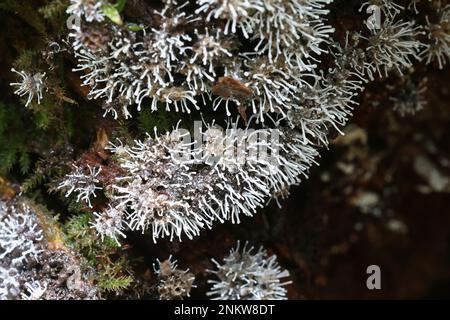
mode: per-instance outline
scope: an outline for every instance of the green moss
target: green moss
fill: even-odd
[[[158,128],[158,131],[163,132],[169,130],[171,125],[172,125],[171,116],[167,111],[161,108],[156,111],[152,112],[149,108],[146,108],[139,112],[138,119],[139,128],[142,132],[146,132],[153,133],[155,127]]]
[[[89,265],[96,268],[97,272],[94,278],[96,285],[102,290],[106,292],[118,292],[127,288],[132,284],[133,279],[129,262],[122,256],[117,259],[117,251],[120,247],[114,239],[106,237],[103,242],[97,237],[94,230],[90,226],[90,222],[94,219],[93,214],[89,213],[83,213],[74,216],[65,224],[65,229],[69,245],[81,253]]]
[[[20,113],[16,111],[14,106],[0,102],[0,174],[5,174],[9,172],[17,162],[19,163],[20,169],[23,173],[27,172],[30,167],[30,160],[28,152],[28,145],[29,141],[26,134],[30,131]]]

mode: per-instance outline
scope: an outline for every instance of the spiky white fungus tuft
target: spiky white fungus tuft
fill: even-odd
[[[208,272],[216,276],[219,280],[207,280],[212,286],[207,295],[212,297],[216,300],[283,300],[287,299],[285,286],[291,283],[291,281],[282,282],[282,278],[289,277],[289,272],[281,268],[278,263],[275,255],[269,257],[266,251],[261,247],[257,252],[253,253],[254,247],[248,247],[247,241],[241,250],[239,240],[236,249],[232,249],[227,257],[224,258],[222,263],[212,260],[216,266],[217,270],[208,270]]]
[[[74,170],[70,174],[66,175],[62,182],[58,185],[57,189],[61,189],[66,190],[65,196],[69,197],[73,192],[77,194],[77,203],[81,200],[85,202],[90,207],[92,207],[91,201],[91,197],[96,197],[96,190],[102,190],[102,186],[99,186],[100,181],[98,177],[101,171],[101,167],[96,168],[89,165],[83,167],[74,165]]]
[[[300,175],[306,175],[308,169],[317,153],[313,148],[301,144],[299,136],[277,130],[239,130],[236,123],[230,123],[228,130],[220,131],[209,125],[201,135],[202,143],[194,148],[192,142],[184,142],[182,130],[136,141],[134,146],[127,146],[119,143],[110,147],[124,174],[116,178],[112,186],[113,191],[110,197],[116,208],[123,211],[123,216],[132,230],[152,230],[153,239],[168,236],[172,239],[184,234],[189,238],[198,235],[202,228],[210,227],[214,221],[229,220],[234,223],[238,223],[242,216],[252,216],[258,207],[262,207],[270,196],[300,181]]]
[[[124,212],[110,205],[107,209],[102,212],[94,212],[95,220],[91,222],[91,226],[97,233],[103,241],[105,237],[109,237],[113,239],[120,245],[118,238],[121,237],[125,238],[126,237],[123,231],[125,228],[123,218]]]
[[[70,34],[78,63],[77,71],[83,71],[83,84],[90,87],[89,98],[104,99],[106,113],[112,113],[115,118],[120,114],[130,118],[129,106],[136,105],[139,111],[148,104],[153,112],[160,102],[168,110],[190,112],[192,108],[199,109],[206,106],[213,95],[218,95],[212,107],[216,108],[225,99],[228,110],[229,102],[252,107],[260,120],[268,113],[278,113],[298,106],[297,101],[284,99],[279,96],[297,94],[313,75],[311,73],[317,65],[317,58],[324,50],[321,45],[326,43],[334,29],[324,23],[323,17],[329,12],[324,8],[331,0],[284,1],[266,0],[199,0],[194,3],[165,0],[163,10],[153,10],[159,25],[140,32],[134,32],[122,26],[88,22]],[[237,76],[243,87],[250,87],[261,78],[260,72],[244,72],[255,57],[261,57],[265,66],[276,65],[274,71],[264,70],[262,79],[266,82],[258,86],[259,91],[254,98],[249,90],[243,97],[240,93],[222,96],[223,90],[214,90],[221,77],[232,74]],[[255,44],[253,50],[242,49],[245,44],[238,38],[241,33]],[[261,99],[269,98],[276,103],[282,102],[281,106],[262,106]],[[268,93],[272,87],[282,91],[272,98]],[[283,77],[290,74],[294,76],[284,79]],[[199,26],[203,20],[207,26]],[[270,88],[261,88],[268,83]],[[290,92],[284,92],[287,86]]]
[[[225,35],[232,33],[236,33],[239,27],[246,37],[248,38],[248,32],[253,30],[252,14],[259,11],[264,11],[264,4],[262,0],[197,0],[199,8],[196,10],[196,14],[205,12],[207,21],[210,21],[214,19],[222,19],[226,21],[223,31]]]
[[[367,49],[367,54],[373,67],[380,76],[387,76],[390,71],[395,70],[402,74],[404,69],[410,68],[413,64],[413,58],[420,61],[420,51],[423,45],[416,38],[421,34],[420,27],[415,26],[414,22],[406,21],[400,21],[394,22],[391,20],[385,20],[383,27],[379,30],[372,30],[373,34],[366,40],[370,43]]]
[[[31,75],[24,71],[18,71],[13,68],[11,70],[22,77],[21,82],[13,83],[9,84],[12,86],[17,86],[18,88],[14,93],[21,97],[27,95],[28,95],[26,105],[25,103],[26,108],[33,100],[36,97],[38,105],[43,97],[43,90],[45,89],[44,80],[47,73],[38,73]]]
[[[29,209],[25,207],[20,210],[15,207],[13,207],[10,215],[6,215],[0,222],[0,259],[4,259],[11,258],[11,265],[14,266],[20,265],[29,259],[36,259],[41,252],[41,250],[38,244],[43,239],[42,232],[38,227],[37,221],[35,217],[27,212]]]
[[[8,202],[0,201],[0,300],[7,300],[24,299],[28,300],[49,299],[59,300],[64,299],[98,299],[98,293],[95,287],[86,279],[88,275],[87,270],[81,267],[80,262],[69,249],[56,250],[50,247],[44,234],[48,225],[43,229],[42,218],[36,211],[19,199],[15,199]],[[75,283],[69,285],[69,278],[73,279]]]
[[[71,4],[66,11],[69,15],[71,14],[75,15],[79,17],[84,17],[87,22],[92,22],[94,21],[101,22],[106,18],[102,11],[101,7],[106,4],[106,1],[98,0],[71,0]]]
[[[375,2],[382,6],[386,16],[379,30],[368,30],[368,36],[348,32],[342,46],[331,41],[332,28],[326,24],[327,6],[332,0],[199,0],[192,2],[165,1],[162,9],[154,12],[156,23],[147,29],[135,32],[121,25],[90,23],[70,34],[84,83],[90,86],[89,98],[104,99],[104,112],[131,118],[130,106],[136,105],[138,110],[147,106],[153,111],[162,106],[166,109],[186,112],[211,106],[216,109],[223,105],[229,117],[237,106],[241,114],[252,113],[245,128],[232,120],[221,136],[212,133],[217,127],[214,122],[206,124],[207,129],[194,141],[185,141],[186,131],[173,135],[167,132],[126,144],[118,143],[110,147],[113,157],[112,165],[120,167],[114,179],[101,182],[106,190],[105,195],[115,210],[114,217],[121,217],[132,230],[151,231],[154,241],[162,237],[179,238],[184,235],[190,239],[217,222],[230,221],[238,224],[243,217],[253,215],[271,199],[285,194],[290,187],[300,183],[319,155],[318,148],[328,145],[330,132],[342,133],[341,128],[352,114],[356,96],[368,81],[393,71],[401,73],[413,66],[413,59],[420,59],[421,42],[416,39],[423,33],[413,22],[397,20],[397,12],[403,8],[389,0],[369,1],[362,9]],[[102,230],[104,214],[97,214],[99,234],[119,234],[120,224],[116,223]],[[326,69],[318,71],[320,54],[326,52],[332,55]],[[71,189],[74,183],[63,183],[59,186]],[[259,157],[260,150],[265,150],[270,157]]]

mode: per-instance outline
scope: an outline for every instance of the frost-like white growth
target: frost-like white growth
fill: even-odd
[[[399,21],[385,20],[382,28],[378,30],[372,30],[373,34],[368,38],[361,37],[368,41],[369,45],[367,49],[367,53],[374,69],[378,72],[380,76],[387,76],[389,71],[396,70],[403,75],[403,70],[413,66],[413,58],[420,61],[421,59],[419,55],[421,49],[423,45],[416,38],[421,34],[420,27],[416,27],[412,21]]]
[[[349,75],[349,73],[360,81],[357,90],[362,90],[362,82],[374,81],[374,69],[371,62],[367,57],[366,50],[359,48],[354,42],[356,38],[357,43],[362,37],[358,34],[351,35],[348,31],[346,34],[345,41],[342,45],[339,43],[333,43],[330,54],[335,58],[337,68],[332,72],[336,74],[343,73],[344,77]]]
[[[70,5],[66,11],[69,15],[73,14],[79,17],[84,17],[86,21],[90,22],[95,21],[101,22],[106,18],[100,8],[108,2],[99,0],[72,0]]]
[[[63,181],[59,185],[56,189],[61,189],[66,190],[65,196],[69,197],[73,192],[77,194],[77,203],[81,200],[85,202],[90,207],[92,207],[91,201],[91,197],[96,197],[96,190],[102,190],[102,186],[99,186],[100,181],[99,179],[99,175],[101,171],[101,167],[91,167],[89,164],[84,167],[74,165],[74,170],[70,174],[66,175]]]
[[[216,266],[217,270],[208,270],[208,272],[214,274],[219,280],[207,280],[212,286],[207,295],[212,297],[216,300],[283,300],[287,299],[287,291],[284,286],[291,283],[291,281],[284,281],[280,280],[289,276],[289,272],[281,268],[278,263],[275,255],[269,257],[266,251],[261,247],[257,252],[253,252],[253,247],[248,247],[247,241],[241,250],[239,240],[236,249],[232,249],[227,257],[224,258],[222,264],[213,259],[212,260]]]
[[[193,284],[195,279],[194,274],[190,273],[189,269],[183,270],[178,268],[176,260],[172,260],[172,255],[167,260],[161,261],[157,258],[157,264],[153,264],[153,268],[158,278],[157,288],[160,300],[179,300],[190,296],[190,292],[193,287],[197,287]]]
[[[422,0],[410,0],[410,2],[408,6],[409,11],[410,10],[413,10],[414,12],[414,13],[418,14],[419,12],[417,8],[417,4]]]
[[[171,29],[180,25],[180,23],[191,23],[199,19],[192,16],[193,15],[188,15],[182,10],[190,3],[186,2],[180,6],[175,2],[170,5],[166,5],[162,11],[156,11],[155,13],[161,17],[162,23],[158,29],[152,28],[153,39],[145,48],[155,52],[155,55],[159,56],[166,68],[170,69],[172,65],[178,61],[179,57],[184,55],[189,47],[188,47],[187,43],[193,39],[190,36],[181,32],[172,33]]]
[[[195,37],[198,39],[190,49],[192,52],[192,57],[182,60],[181,72],[186,76],[186,82],[189,88],[194,92],[207,92],[210,88],[210,83],[214,82],[217,75],[215,69],[233,56],[231,50],[235,44],[235,40],[230,37],[226,37],[217,30],[210,35],[209,29],[205,29],[204,33],[200,33],[196,28],[195,33]]]
[[[128,172],[128,176],[118,178],[114,187],[117,191],[114,198],[120,208],[130,208],[129,222],[130,228],[144,231],[150,228],[153,232],[153,239],[165,236],[179,237],[184,233],[190,238],[199,234],[201,229],[211,225],[211,221],[215,219],[226,219],[235,212],[241,211],[245,214],[252,215],[257,204],[261,203],[262,197],[267,192],[261,185],[259,178],[252,181],[239,176],[246,173],[238,172],[236,176],[223,177],[226,173],[219,168],[206,166],[197,168],[193,159],[199,150],[191,149],[191,144],[180,142],[180,136],[168,134],[143,141],[137,141],[135,147],[127,147],[126,156],[121,162],[121,167]],[[226,204],[216,196],[223,192],[228,200]],[[176,158],[179,154],[183,154],[182,159]]]
[[[325,51],[319,47],[335,30],[331,27],[326,25],[323,18],[329,11],[323,8],[333,0],[286,0],[282,1],[274,0],[263,0],[264,9],[255,13],[251,20],[253,25],[254,34],[251,39],[257,41],[255,51],[261,53],[267,53],[270,62],[274,63],[278,57],[283,57],[287,64],[293,67],[301,68],[299,70],[310,70],[317,66],[310,63],[311,56],[320,54]]]
[[[225,35],[240,32],[246,37],[256,41],[255,53],[268,55],[270,62],[283,55],[289,64],[293,63],[303,69],[310,69],[315,66],[309,64],[308,60],[313,53],[321,54],[320,44],[328,38],[329,34],[333,32],[333,28],[325,25],[321,17],[329,12],[323,8],[333,0],[310,0],[306,1],[292,0],[279,1],[275,0],[197,0],[199,7],[195,12],[199,13],[204,12],[209,22],[212,18],[226,20],[223,30]]]
[[[198,108],[194,99],[196,92],[183,87],[173,86],[174,74],[179,71],[176,66],[180,67],[181,63],[180,56],[187,56],[186,51],[192,48],[187,44],[193,39],[188,35],[180,32],[176,33],[170,32],[181,23],[191,23],[196,19],[186,15],[182,10],[187,3],[180,6],[167,5],[161,12],[154,12],[161,17],[162,23],[159,29],[153,28],[143,37],[142,41],[138,41],[134,32],[115,25],[100,31],[101,36],[109,42],[105,43],[103,48],[93,50],[87,38],[92,33],[97,34],[96,28],[76,30],[69,35],[72,38],[79,64],[76,71],[83,71],[87,74],[82,76],[83,84],[91,86],[89,97],[95,99],[104,98],[107,104],[106,111],[111,112],[117,117],[119,111],[126,117],[130,116],[128,106],[136,103],[139,111],[144,99],[149,99],[151,103],[151,109],[156,110],[158,101],[165,102],[167,110],[174,104],[176,111],[189,112],[192,106]],[[115,106],[116,99],[120,101],[120,107]]]
[[[113,154],[111,165],[119,167],[114,170],[114,179],[99,177],[117,217],[121,217],[132,230],[150,231],[154,240],[162,237],[179,238],[184,234],[190,239],[217,222],[230,221],[237,224],[245,216],[251,216],[270,200],[286,194],[291,186],[300,183],[316,160],[319,148],[327,145],[330,131],[342,133],[341,128],[352,114],[355,98],[366,82],[374,79],[377,72],[381,77],[392,71],[400,72],[412,66],[414,59],[419,59],[420,42],[415,38],[422,34],[413,22],[396,21],[394,13],[402,7],[390,1],[380,0],[380,4],[394,12],[386,15],[380,30],[371,30],[368,37],[349,32],[342,46],[331,42],[328,38],[333,29],[325,24],[328,0],[199,0],[188,4],[165,0],[163,10],[154,12],[157,22],[148,29],[136,33],[122,26],[93,23],[71,34],[84,84],[91,86],[90,97],[105,100],[104,109],[117,117],[121,114],[130,118],[130,106],[136,103],[138,111],[147,105],[154,111],[161,105],[169,110],[189,112],[191,108],[201,109],[211,104],[215,109],[224,104],[229,116],[237,105],[241,114],[249,112],[248,126],[239,126],[237,122],[230,121],[229,130],[219,138],[212,131],[218,128],[212,123],[193,141],[183,141],[188,133],[163,133],[126,145],[119,143],[110,146]],[[97,215],[99,234],[117,234],[119,218],[102,230],[104,215]],[[326,69],[317,71],[318,57],[326,49],[331,55]],[[269,159],[254,155],[263,148],[272,155]],[[99,40],[92,46],[91,36]],[[264,129],[252,131],[251,126]],[[268,139],[257,139],[262,135]]]
[[[245,81],[246,85],[252,89],[254,96],[250,103],[254,113],[258,115],[263,121],[263,114],[269,112],[273,113],[275,112],[285,117],[287,112],[292,109],[299,107],[299,100],[295,97],[304,87],[310,85],[304,80],[305,76],[298,70],[289,68],[282,59],[279,63],[272,63],[266,58],[260,58],[246,61],[245,65],[250,69],[244,73]],[[310,74],[309,79],[315,76]]]
[[[265,114],[282,112],[286,117],[286,111],[297,106],[296,101],[288,101],[280,96],[298,93],[311,77],[311,73],[319,61],[314,57],[324,52],[320,44],[325,43],[334,29],[326,25],[323,18],[328,12],[325,7],[332,0],[288,0],[284,1],[266,0],[199,0],[194,3],[165,0],[163,10],[153,12],[159,25],[140,32],[134,32],[124,27],[110,24],[87,23],[70,34],[78,63],[77,71],[82,71],[83,84],[90,87],[89,98],[104,99],[106,113],[112,113],[114,117],[122,116],[130,117],[129,106],[136,105],[139,111],[148,104],[153,112],[161,101],[166,110],[189,112],[192,108],[199,109],[206,106],[211,95],[218,95],[217,100],[212,104],[215,109],[224,99],[228,108],[229,101],[256,109],[257,118],[262,118]],[[261,72],[249,73],[245,68],[255,57],[260,55],[266,66],[274,65],[275,71],[263,70],[265,82],[258,86],[259,91],[254,98],[250,91],[239,95],[239,88],[218,87],[217,81],[223,76],[232,74],[245,86],[251,86],[260,79]],[[266,84],[283,92],[277,93],[274,103],[284,102],[279,107],[262,105],[261,99],[270,98],[270,103],[275,99],[267,94],[271,88],[261,88]],[[238,37],[241,33],[255,43],[255,48],[249,52],[239,52],[244,45]],[[207,26],[198,27],[204,19]],[[290,92],[284,93],[286,86],[290,87]],[[294,76],[283,79],[286,74]]]
[[[0,201],[0,300],[9,300],[24,299],[28,300],[47,299],[63,299],[86,298],[94,299],[99,297],[95,288],[86,279],[88,274],[84,268],[82,273],[79,259],[74,256],[69,249],[57,250],[49,248],[42,226],[44,218],[22,200],[15,199],[8,202]],[[74,283],[71,284],[67,281],[69,277],[73,277]],[[76,280],[73,276],[76,272],[80,275]]]
[[[197,0],[199,7],[196,11],[196,13],[206,12],[206,19],[208,22],[214,19],[222,19],[227,21],[224,27],[224,34],[235,33],[237,32],[237,26],[239,26],[244,35],[248,37],[247,31],[252,31],[253,28],[251,15],[255,12],[260,11],[264,11],[264,4],[262,0]]]
[[[317,153],[314,149],[300,144],[298,136],[276,130],[239,130],[236,123],[231,123],[227,131],[218,133],[213,125],[201,134],[202,143],[194,148],[192,141],[183,141],[184,134],[179,130],[159,136],[136,142],[134,146],[124,146],[120,143],[111,149],[125,174],[116,178],[113,188],[112,202],[123,211],[130,209],[126,218],[131,229],[144,231],[151,228],[154,240],[163,236],[178,237],[184,234],[191,238],[198,235],[202,228],[211,227],[212,222],[228,220],[238,224],[242,216],[252,216],[258,207],[262,207],[270,196],[300,181],[300,175],[306,175],[308,169]]]
[[[104,211],[99,213],[94,211],[95,219],[91,224],[103,241],[105,236],[113,238],[120,246],[120,244],[118,237],[126,237],[123,231],[125,226],[124,225],[123,217],[124,213],[116,208],[110,206]]]
[[[38,227],[37,219],[33,214],[29,212],[29,209],[25,207],[19,211],[14,207],[13,207],[10,214],[5,216],[0,222],[0,260],[7,259],[11,259],[11,266],[18,266],[30,259],[34,259],[36,260],[41,251],[39,243],[42,239],[42,232]]]
[[[11,299],[18,299],[23,292],[21,287],[23,284],[20,275],[22,268],[29,263],[36,262],[43,250],[41,243],[43,239],[42,230],[40,229],[38,220],[34,212],[28,207],[24,205],[12,206],[8,206],[7,203],[1,202],[0,210],[3,212],[0,215],[0,300]]]
[[[14,93],[20,97],[28,95],[26,105],[25,103],[26,108],[33,100],[35,96],[36,97],[38,105],[43,97],[43,91],[45,87],[44,82],[45,77],[47,73],[38,73],[31,75],[24,71],[18,71],[13,68],[10,70],[21,76],[21,81],[16,83],[11,83],[10,86],[17,86],[18,88]]]

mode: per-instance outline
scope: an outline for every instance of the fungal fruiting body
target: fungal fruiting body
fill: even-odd
[[[38,104],[40,104],[41,100],[43,97],[43,92],[45,88],[44,82],[46,74],[45,72],[43,73],[30,74],[24,71],[18,71],[14,69],[10,69],[15,73],[21,76],[21,81],[16,83],[12,83],[9,85],[18,87],[14,93],[21,97],[27,95],[27,100],[25,105],[26,107],[36,98]]]
[[[47,230],[43,228],[43,216],[39,214],[23,200],[16,199],[6,202],[0,200],[0,300],[10,300],[23,299],[27,300],[80,299],[98,299],[99,295],[96,287],[89,281],[88,277],[91,271],[80,264],[79,258],[68,248],[62,248],[56,249],[51,246],[48,237]]]
[[[92,207],[91,198],[96,197],[96,191],[102,189],[99,185],[100,181],[98,177],[101,171],[101,168],[96,168],[88,165],[85,167],[74,166],[74,170],[69,174],[64,179],[57,188],[58,189],[66,190],[65,196],[67,197],[73,193],[77,193],[77,201],[83,200],[90,207]]]
[[[143,232],[150,228],[154,240],[168,235],[171,239],[185,235],[189,238],[197,236],[202,228],[209,227],[216,221],[222,222],[228,220],[234,223],[239,223],[242,216],[251,216],[272,196],[292,184],[299,183],[302,175],[306,176],[307,170],[317,153],[312,147],[300,144],[301,136],[292,132],[272,129],[251,130],[238,129],[236,122],[231,122],[227,130],[220,130],[213,125],[201,132],[200,138],[203,142],[196,147],[192,141],[183,141],[183,137],[188,136],[189,131],[178,129],[169,133],[135,141],[134,145],[125,145],[119,141],[109,146],[116,164],[122,173],[113,180],[103,180],[99,174],[99,187],[109,191],[108,195],[111,205],[102,213],[96,213],[96,219],[93,225],[101,237],[105,235],[116,237],[122,235],[125,227]],[[74,174],[68,174],[60,184],[70,191],[79,184],[80,179],[73,180]]]
[[[332,0],[287,1],[261,0],[253,1],[209,1],[197,0],[194,6],[188,2],[166,1],[162,9],[152,12],[159,23],[143,31],[132,31],[125,26],[121,26],[87,16],[85,10],[74,10],[80,7],[79,1],[73,1],[68,13],[79,14],[83,22],[80,27],[73,30],[70,35],[78,62],[77,71],[83,71],[83,84],[90,87],[89,98],[102,98],[110,105],[119,98],[122,102],[119,110],[110,106],[106,109],[116,117],[120,114],[130,118],[129,105],[137,105],[138,110],[148,107],[157,110],[158,103],[171,110],[189,112],[193,108],[198,109],[211,105],[216,106],[210,99],[221,98],[227,102],[252,106],[262,122],[265,111],[278,112],[293,105],[298,86],[308,84],[303,78],[313,77],[311,72],[317,65],[313,56],[324,52],[321,46],[334,30],[320,19],[329,12],[324,7]],[[234,96],[213,97],[213,88],[221,76],[232,77],[249,87],[255,85],[254,99],[244,99]],[[251,64],[255,57],[260,57],[267,67],[262,75],[256,67],[245,72],[246,65]],[[254,48],[246,48],[247,40],[241,41],[239,37],[241,33],[256,44]]]
[[[163,261],[157,260],[157,263],[153,267],[158,279],[157,289],[160,300],[180,300],[190,296],[190,292],[193,287],[195,287],[194,283],[195,277],[193,273],[189,272],[189,269],[183,270],[179,269],[177,265],[177,261],[172,259],[170,255],[169,258]]]
[[[233,105],[252,112],[246,127],[229,119],[227,130],[220,135],[212,134],[218,125],[205,123],[207,129],[192,141],[189,131],[180,129],[127,143],[112,141],[110,148],[113,160],[110,165],[120,168],[114,180],[98,178],[98,184],[92,182],[94,172],[84,171],[85,177],[79,177],[77,169],[67,175],[59,187],[78,194],[77,200],[83,200],[89,205],[96,188],[106,190],[109,209],[97,214],[94,226],[102,239],[106,234],[118,239],[126,229],[145,231],[150,229],[154,240],[162,237],[179,238],[184,235],[191,239],[204,228],[211,228],[216,221],[239,223],[243,216],[252,216],[271,199],[285,194],[290,186],[300,183],[319,154],[319,147],[327,147],[330,131],[340,131],[351,115],[356,96],[366,82],[394,71],[401,73],[418,59],[422,45],[416,38],[422,33],[413,22],[398,20],[394,14],[389,15],[379,30],[371,30],[366,37],[358,33],[346,36],[345,45],[340,45],[330,41],[333,28],[325,24],[328,0],[304,1],[289,0],[199,1],[191,4],[166,0],[162,10],[153,11],[159,23],[148,30],[136,32],[114,23],[85,22],[82,26],[70,33],[84,83],[90,86],[90,97],[105,99],[104,109],[117,117],[121,114],[131,116],[129,106],[135,104],[138,110],[148,107],[154,110],[163,104],[167,110],[186,111],[212,106],[214,111],[225,105],[227,115],[231,115]],[[333,55],[333,63],[325,70],[317,70],[320,56],[327,52]],[[251,50],[241,39],[251,39],[256,47]],[[397,11],[402,7],[393,6],[386,9]],[[259,153],[270,153],[270,161]]]
[[[212,286],[206,295],[218,300],[285,300],[287,292],[285,286],[292,282],[281,279],[289,277],[289,272],[281,268],[278,263],[275,254],[269,257],[266,251],[261,247],[255,253],[253,247],[248,247],[248,243],[243,244],[245,245],[241,249],[239,241],[237,247],[231,250],[229,255],[223,259],[223,263],[212,259],[217,269],[208,271],[219,279],[215,280],[207,280]]]

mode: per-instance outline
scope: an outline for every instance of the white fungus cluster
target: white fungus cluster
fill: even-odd
[[[125,230],[126,224],[123,219],[123,211],[119,208],[115,208],[110,205],[107,209],[101,212],[94,212],[95,220],[91,222],[91,226],[97,233],[103,242],[105,237],[109,237],[113,239],[120,245],[119,237],[126,237],[123,231]]]
[[[87,282],[83,277],[79,261],[69,250],[54,250],[49,247],[42,224],[37,212],[20,200],[12,200],[8,202],[0,201],[0,300],[10,300],[23,299],[28,300],[51,299],[79,299],[85,298],[94,299],[98,297],[96,288]],[[53,277],[56,272],[59,278]]]
[[[324,25],[325,5],[331,1],[217,1],[200,1],[192,14],[193,3],[176,5],[174,1],[166,1],[163,10],[155,12],[160,24],[140,34],[120,26],[89,24],[72,34],[86,84],[91,83],[91,94],[97,98],[106,97],[105,109],[117,115],[121,112],[129,114],[128,105],[134,103],[144,108],[143,99],[151,96],[153,110],[162,102],[169,109],[187,110],[189,105],[199,107],[206,103],[216,108],[224,103],[229,115],[231,105],[248,106],[252,114],[248,126],[238,131],[239,123],[231,120],[227,131],[220,135],[212,134],[216,126],[209,123],[199,136],[185,141],[189,131],[176,130],[126,144],[119,141],[112,143],[113,165],[120,167],[114,179],[100,179],[99,188],[105,188],[109,204],[105,212],[98,212],[93,226],[102,238],[107,235],[117,239],[128,228],[144,232],[149,229],[154,240],[163,237],[177,238],[197,236],[203,228],[210,228],[216,222],[230,221],[238,224],[243,216],[252,216],[271,199],[285,195],[291,186],[300,183],[319,154],[319,148],[328,145],[330,132],[340,132],[352,113],[356,97],[367,82],[392,71],[402,74],[405,69],[411,68],[422,46],[417,39],[421,32],[412,22],[399,20],[394,12],[384,21],[380,29],[368,30],[366,34],[348,34],[343,46],[327,40],[332,28]],[[316,70],[319,54],[326,51],[312,49],[320,43],[324,44],[333,61],[326,70]],[[70,191],[78,188],[73,179],[76,170],[60,184]],[[84,38],[102,29],[101,37],[96,36],[95,48]],[[255,37],[262,41],[254,52],[240,51],[257,42]],[[265,119],[265,128],[254,131],[251,124]],[[259,156],[259,150],[269,151],[271,161]],[[279,46],[273,48],[269,39],[274,39]],[[310,27],[310,38],[306,33],[308,23]],[[240,40],[251,39],[246,46]],[[306,44],[302,51],[297,47],[301,44]],[[198,26],[206,21],[205,28]],[[82,193],[89,197],[94,194]]]
[[[79,17],[83,16],[89,22],[98,21],[96,22],[101,22],[105,20],[105,16],[100,8],[107,3],[101,0],[72,0],[70,6],[66,9],[67,13],[71,15],[75,15]]]
[[[105,112],[111,112],[116,118],[121,114],[130,118],[129,105],[137,105],[138,110],[148,107],[155,111],[162,104],[169,110],[188,112],[193,108],[200,109],[209,105],[218,106],[210,101],[219,98],[237,105],[251,106],[260,119],[267,111],[285,114],[285,109],[290,109],[297,105],[294,97],[307,82],[304,78],[310,78],[318,60],[314,58],[325,51],[320,47],[334,30],[326,24],[323,18],[329,11],[323,8],[332,0],[310,0],[306,1],[290,0],[262,0],[210,1],[198,0],[194,3],[171,1],[164,1],[164,7],[160,10],[155,9],[153,19],[159,23],[140,31],[132,31],[125,25],[121,26],[110,23],[87,20],[84,13],[79,10],[83,23],[70,34],[78,63],[77,71],[82,71],[83,84],[90,87],[89,97],[105,101]],[[220,81],[222,76],[230,77],[229,81]],[[255,58],[261,59],[259,66],[254,63]],[[260,65],[267,66],[263,70],[259,70]],[[71,9],[71,13],[79,12]]]
[[[369,43],[367,50],[368,59],[370,59],[372,66],[378,73],[380,77],[387,76],[389,72],[394,70],[403,75],[402,71],[412,66],[414,61],[420,60],[420,52],[423,45],[417,38],[421,34],[420,27],[415,25],[413,21],[404,21],[400,20],[395,22],[391,20],[385,20],[383,27],[378,30],[373,31],[373,33],[370,37],[366,38]]]
[[[287,300],[287,291],[285,286],[291,283],[291,281],[284,281],[283,278],[289,277],[289,272],[281,268],[278,263],[275,254],[269,257],[266,251],[261,246],[256,253],[253,247],[249,247],[247,242],[241,250],[239,241],[238,242],[236,249],[232,249],[227,257],[220,263],[213,259],[212,260],[216,266],[217,270],[207,270],[218,278],[218,280],[207,280],[212,286],[206,295],[213,297],[214,300]]]
[[[112,144],[110,148],[120,173],[112,180],[101,180],[110,202],[109,207],[103,212],[95,213],[96,218],[92,225],[101,237],[108,236],[115,238],[122,236],[125,228],[143,231],[150,229],[154,240],[162,237],[179,238],[184,235],[191,239],[199,234],[204,227],[210,228],[215,221],[219,222],[230,221],[238,224],[243,216],[251,216],[273,196],[286,190],[290,185],[299,183],[318,153],[315,149],[301,143],[302,138],[299,134],[288,131],[269,129],[254,130],[237,128],[237,122],[232,122],[226,130],[221,130],[214,125],[199,133],[198,142],[182,139],[190,136],[187,130],[178,129],[162,135],[149,136],[144,140],[138,140],[132,145],[124,145],[120,141]],[[73,178],[73,174],[68,174],[60,185],[70,189],[72,183],[77,183]]]
[[[153,267],[158,279],[157,289],[160,300],[180,300],[190,296],[190,292],[193,287],[197,287],[194,284],[195,277],[193,273],[189,272],[189,269],[183,270],[178,268],[176,260],[172,260],[172,256],[169,256],[169,258],[163,261],[157,260],[157,264],[154,264]]]
[[[43,92],[45,89],[44,81],[45,79],[46,73],[40,73],[30,74],[24,71],[18,71],[13,68],[10,70],[17,74],[21,77],[21,82],[12,83],[9,85],[18,87],[14,93],[21,97],[27,95],[27,100],[25,105],[26,107],[36,98],[38,105],[43,97]]]
[[[212,0],[198,0],[199,8],[196,13],[205,12],[208,23],[212,18],[225,20],[224,34],[234,34],[240,31],[244,37],[255,41],[254,52],[249,52],[245,54],[263,54],[268,56],[271,64],[279,60],[288,64],[294,69],[307,70],[315,67],[310,60],[311,54],[319,54],[324,51],[319,47],[335,29],[325,24],[322,17],[329,12],[323,8],[332,0],[309,0],[305,1],[293,0],[280,1],[274,0],[250,0],[246,1]]]
[[[93,167],[89,165],[83,166],[78,166],[74,165],[74,169],[71,173],[67,175],[63,181],[59,184],[58,189],[66,190],[65,196],[67,197],[74,193],[77,195],[77,201],[83,200],[89,207],[92,207],[91,198],[96,198],[96,191],[103,189],[99,185],[100,181],[99,179],[99,175],[101,171],[101,167]]]
[[[40,244],[43,238],[42,231],[38,227],[38,222],[36,216],[26,207],[18,207],[14,206],[10,207],[5,202],[0,202],[0,300],[20,298],[22,291],[21,287],[20,270],[32,260],[36,261],[42,252],[42,248]]]

